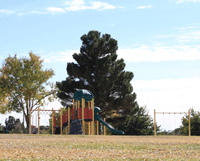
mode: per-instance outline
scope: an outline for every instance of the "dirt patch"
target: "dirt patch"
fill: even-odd
[[[121,160],[131,160],[135,159],[140,160],[145,160],[157,159],[166,160],[170,159],[179,160],[183,159],[188,160],[198,160],[200,157],[200,137],[176,136],[110,136],[92,136],[56,135],[18,135],[9,134],[5,135],[0,135],[0,159],[11,160],[85,160],[102,160],[106,159]]]

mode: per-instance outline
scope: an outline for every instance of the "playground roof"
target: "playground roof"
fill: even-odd
[[[82,90],[78,90],[78,91],[74,93],[73,99],[75,99],[75,101],[81,101],[83,97],[85,100],[86,101],[91,101],[94,97],[93,93],[91,91],[84,89],[80,89]]]

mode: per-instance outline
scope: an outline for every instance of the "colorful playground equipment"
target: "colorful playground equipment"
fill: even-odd
[[[54,129],[54,133],[57,134],[62,134],[62,128],[66,128],[67,134],[81,134],[85,135],[86,133],[86,125],[87,123],[88,134],[94,135],[95,131],[94,127],[94,123],[97,122],[97,136],[99,133],[99,127],[98,129],[99,121],[103,126],[104,124],[104,136],[105,134],[105,126],[113,132],[119,134],[124,134],[124,132],[123,131],[114,129],[111,125],[106,122],[105,119],[103,120],[98,113],[101,109],[98,107],[94,106],[94,95],[90,91],[85,89],[81,89],[76,92],[73,97],[73,108],[68,107],[68,111],[64,112],[60,111],[61,112],[60,116],[56,117],[54,114],[52,118],[53,122],[53,124],[52,125]],[[56,126],[56,121],[57,121],[60,126]]]

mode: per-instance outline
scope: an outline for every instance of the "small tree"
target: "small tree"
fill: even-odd
[[[5,126],[1,125],[1,122],[0,124],[0,133],[5,133]]]
[[[7,121],[8,131],[10,133],[21,133],[22,131],[22,125],[19,118],[17,119],[16,120],[13,116],[9,116],[8,119],[5,120],[6,123]]]
[[[191,135],[193,135],[200,136],[200,112],[198,111],[193,110],[195,109],[191,109],[190,126],[191,124]],[[181,134],[185,135],[189,135],[189,116],[187,115],[183,117],[182,120],[182,126],[180,126],[180,128]]]
[[[13,131],[13,133],[22,133],[22,129],[23,127],[22,123],[21,123],[19,118],[15,120],[15,127]]]
[[[9,56],[5,61],[0,71],[0,113],[4,113],[13,111],[20,112],[22,111],[25,117],[26,122],[28,130],[29,126],[29,115],[30,111],[34,110],[41,106],[45,105],[45,100],[47,97],[50,102],[53,101],[56,91],[53,84],[49,82],[47,82],[54,74],[53,70],[43,70],[42,67],[43,60],[41,60],[39,56],[35,55],[31,52],[29,54],[29,58],[22,58],[18,59],[16,54],[14,57]]]
[[[119,129],[123,130],[125,133],[125,135],[153,135],[154,133],[154,127],[153,120],[150,116],[147,111],[146,106],[145,107],[141,107],[137,106],[137,107],[131,109],[137,109],[137,111],[130,111],[130,113],[125,119],[122,117],[114,117],[107,120],[107,121],[112,123],[113,125]],[[157,126],[156,129],[156,131],[159,131],[160,127],[161,126]],[[121,123],[122,121],[123,123],[123,124]]]
[[[13,116],[9,116],[8,119],[8,131],[12,131],[15,127],[15,118]]]

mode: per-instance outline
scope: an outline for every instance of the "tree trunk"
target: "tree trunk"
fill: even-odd
[[[28,114],[26,116],[25,114],[25,118],[27,127],[27,134],[29,134],[29,114]]]
[[[24,111],[23,113],[23,135],[25,133],[24,128],[24,120],[25,122],[24,115]]]

